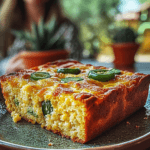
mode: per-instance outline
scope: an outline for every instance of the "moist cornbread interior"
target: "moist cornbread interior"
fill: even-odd
[[[74,100],[73,95],[63,93],[56,97],[52,96],[52,94],[55,88],[52,86],[46,88],[47,91],[45,91],[45,88],[40,89],[43,85],[45,81],[43,80],[42,82],[42,80],[37,83],[39,83],[38,85],[34,83],[31,82],[27,84],[26,85],[24,79],[19,82],[20,86],[21,87],[15,87],[11,84],[7,83],[7,87],[4,92],[9,94],[6,100],[7,109],[12,112],[11,114],[13,118],[14,123],[15,122],[19,121],[22,117],[33,123],[33,124],[37,122],[38,123],[43,127],[45,126],[47,130],[53,130],[53,132],[57,132],[71,137],[71,138],[75,138],[84,139],[84,129],[85,119],[84,121],[85,113],[84,103],[77,101]],[[42,108],[42,101],[50,101],[52,105],[53,109],[52,113],[45,116],[43,115]],[[29,114],[29,110],[34,113]],[[18,101],[16,105],[16,100]]]
[[[117,75],[113,80],[106,82],[102,82],[96,81],[87,77],[89,70],[95,69],[94,66],[79,64],[75,64],[77,65],[64,66],[70,68],[81,68],[81,73],[77,75],[69,74],[57,73],[57,65],[49,65],[41,66],[34,68],[30,70],[23,71],[16,74],[8,75],[1,84],[3,88],[3,92],[8,111],[11,112],[11,116],[13,117],[13,121],[16,122],[23,118],[34,124],[35,123],[41,124],[41,127],[46,127],[47,130],[51,130],[55,133],[59,133],[64,136],[71,137],[71,139],[82,139],[84,142],[85,136],[85,128],[87,115],[86,113],[87,109],[85,105],[84,101],[75,99],[75,95],[82,93],[89,93],[96,94],[95,88],[90,88],[93,86],[103,89],[107,89],[118,85],[123,84],[127,85],[132,84],[133,80],[129,82],[129,77],[134,73],[126,72],[121,71],[121,75]],[[49,72],[51,76],[50,78],[40,80],[36,81],[30,79],[30,74],[36,71],[45,72]],[[53,109],[52,113],[44,116],[42,109],[42,101],[50,101],[52,105]],[[60,80],[66,77],[83,77],[84,80],[76,82],[72,81],[68,83],[61,83]],[[101,67],[99,68],[106,69],[105,67]]]

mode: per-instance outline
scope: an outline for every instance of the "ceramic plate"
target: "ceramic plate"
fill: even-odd
[[[123,147],[123,148],[127,147],[128,148],[134,146],[132,145],[137,145],[142,142],[146,142],[146,140],[150,139],[150,117],[149,119],[150,113],[150,93],[146,104],[142,109],[138,111],[128,118],[109,130],[104,133],[98,137],[85,144],[75,143],[70,140],[71,139],[62,138],[58,135],[54,134],[51,132],[41,128],[40,125],[33,125],[23,120],[17,123],[14,123],[9,113],[6,111],[4,101],[3,99],[0,99],[0,145],[11,147],[19,148],[36,149],[48,149],[46,148],[53,149],[87,149],[93,148],[104,149],[110,149],[119,148]],[[52,146],[48,146],[49,140],[54,144]]]

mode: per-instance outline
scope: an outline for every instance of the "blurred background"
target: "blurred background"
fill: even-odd
[[[140,48],[139,48],[135,58],[136,61],[150,61],[150,6],[150,2],[147,0],[91,0],[61,0],[61,5],[66,16],[71,20],[76,23],[80,30],[80,39],[82,44],[84,48],[82,53],[83,58],[87,58],[96,59],[101,62],[113,62],[114,56],[111,46],[113,42],[112,37],[115,31],[115,28],[130,27],[134,29],[138,36],[136,40],[140,45]],[[8,48],[11,44],[11,39],[7,37],[8,41],[0,42],[0,57],[6,57],[5,50],[2,50]]]
[[[112,31],[115,31],[116,27],[120,28],[126,26],[133,28],[138,35],[136,42],[140,43],[140,48],[139,48],[135,58],[136,61],[150,61],[150,6],[150,2],[147,0],[104,0],[106,1],[100,0],[61,0],[66,15],[77,24],[80,28],[80,38],[84,46],[83,55],[84,58],[95,58],[101,62],[112,62],[114,58],[113,53],[111,46],[112,42]]]

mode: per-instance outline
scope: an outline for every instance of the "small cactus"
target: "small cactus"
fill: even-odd
[[[126,28],[122,28],[118,30],[113,38],[114,42],[117,43],[122,43],[135,42],[135,41],[137,37],[137,35],[131,28],[127,27]]]
[[[53,17],[48,24],[44,24],[44,20],[42,17],[39,22],[37,26],[35,23],[32,23],[32,25],[31,32],[27,31],[19,30],[21,31],[13,30],[12,32],[15,36],[21,39],[26,41],[27,43],[27,50],[29,47],[31,51],[41,51],[53,49],[64,49],[65,43],[65,41],[63,37],[64,32],[58,33],[56,35],[57,27],[58,27],[56,23],[56,19]]]

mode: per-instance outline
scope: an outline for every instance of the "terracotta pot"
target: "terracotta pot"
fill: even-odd
[[[67,59],[69,55],[69,52],[66,50],[51,50],[47,51],[39,51],[35,52],[29,51],[25,51],[21,53],[21,58],[22,58],[27,69],[37,66],[44,64],[48,62],[50,62],[61,59]]]
[[[112,46],[115,58],[114,63],[116,65],[128,66],[133,65],[135,61],[134,58],[137,51],[140,45],[135,43],[115,43],[117,44],[113,44]]]

